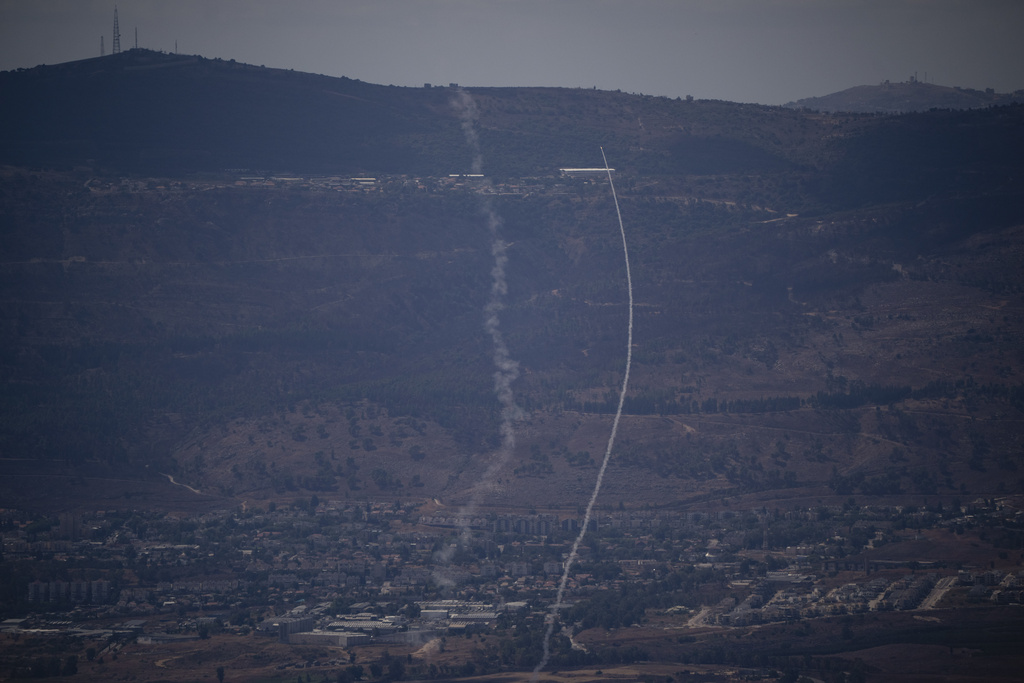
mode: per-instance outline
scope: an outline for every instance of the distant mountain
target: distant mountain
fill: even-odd
[[[0,163],[65,168],[80,166],[126,173],[160,174],[244,169],[281,173],[393,173],[442,175],[468,170],[472,159],[466,147],[452,87],[417,88],[384,86],[358,81],[241,64],[231,61],[135,49],[115,55],[0,74]],[[651,173],[720,173],[743,169],[786,169],[807,162],[807,141],[816,139],[816,131],[801,123],[807,118],[779,108],[721,102],[691,102],[582,89],[536,88],[474,88],[489,175],[549,173],[561,166],[592,166],[600,144],[619,146],[616,163]]]
[[[247,65],[229,61],[135,49],[118,54],[57,65],[0,73],[0,127],[0,159],[8,164],[87,165],[127,172],[168,173],[242,167],[257,170],[322,172],[367,169],[421,171],[440,155],[462,137],[449,112],[447,93],[387,87],[357,81]],[[426,152],[417,141],[441,137],[449,144]],[[447,121],[448,139],[439,128]]]
[[[806,98],[783,105],[790,108],[802,108],[825,112],[880,113],[892,114],[925,111],[933,109],[973,109],[1006,104],[1024,102],[1024,90],[1008,94],[995,93],[991,88],[984,91],[965,88],[943,86],[922,82],[912,77],[908,82],[894,83],[887,81],[875,86],[858,86],[820,97]]]
[[[456,106],[454,88],[400,88],[187,56],[132,50],[118,55],[0,74],[0,465],[0,498],[6,505],[143,506],[134,482],[184,495],[160,473],[223,500],[295,496],[312,491],[363,499],[419,497],[464,501],[489,468],[502,412],[494,393],[494,347],[482,324],[492,287],[493,247],[483,206],[500,216],[508,263],[501,332],[522,373],[511,387],[522,410],[515,454],[489,484],[496,504],[585,504],[604,448],[624,366],[627,311],[621,244],[606,178],[562,175],[559,168],[599,166],[603,146],[616,173],[637,301],[630,392],[605,492],[632,505],[705,504],[729,496],[737,510],[885,496],[991,496],[1024,491],[1019,433],[1024,411],[1020,343],[1024,330],[1024,106],[872,116],[562,88],[471,88],[472,117]],[[476,130],[486,180],[464,178],[474,158],[462,125]]]

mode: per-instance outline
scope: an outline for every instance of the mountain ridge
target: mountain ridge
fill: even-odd
[[[0,75],[0,217],[6,237],[2,250],[4,415],[0,435],[3,451],[40,464],[69,461],[69,473],[129,472],[154,490],[177,489],[165,475],[223,501],[297,496],[313,490],[358,499],[418,497],[468,501],[496,444],[498,406],[492,388],[492,351],[481,324],[492,262],[480,206],[491,203],[508,246],[508,296],[501,314],[502,333],[523,371],[513,390],[524,411],[517,453],[495,482],[498,503],[584,500],[609,419],[610,391],[622,369],[624,277],[610,198],[601,179],[564,177],[558,168],[595,165],[603,144],[616,171],[638,292],[635,372],[608,496],[683,507],[728,496],[741,505],[850,496],[962,496],[969,492],[1017,494],[1014,430],[1020,408],[1019,339],[1024,107],[883,117],[567,89],[471,88],[485,180],[464,178],[473,159],[449,88],[398,88],[201,59],[130,50],[124,55]],[[60,504],[81,505],[91,493],[68,478]],[[31,506],[34,487],[8,485],[5,496]]]
[[[968,88],[944,86],[923,82],[911,77],[908,81],[896,83],[885,81],[878,85],[866,85],[856,86],[822,96],[805,98],[787,103],[783,106],[790,108],[803,108],[819,111],[836,113],[840,112],[874,114],[896,114],[926,111],[933,109],[975,109],[1024,102],[1024,90],[1011,93],[996,93],[992,88],[981,91]]]
[[[156,174],[220,170],[240,167],[277,173],[368,172],[444,174],[469,170],[459,118],[451,105],[454,88],[413,88],[375,85],[344,78],[320,76],[136,49],[116,55],[0,74],[0,86],[8,95],[0,113],[7,135],[0,135],[0,161],[16,164],[56,162],[68,167],[89,161],[114,171]],[[586,166],[599,144],[620,136],[634,161],[656,172],[666,156],[644,149],[643,141],[709,139],[724,133],[719,117],[727,113],[730,136],[776,154],[800,149],[760,133],[766,118],[776,119],[791,138],[812,119],[793,116],[780,108],[709,101],[693,101],[579,89],[539,88],[473,88],[484,123],[480,130],[491,175],[549,173],[560,166]],[[545,154],[543,162],[503,169],[505,151],[526,146],[528,154]],[[696,113],[682,126],[680,112]],[[374,131],[388,130],[387,141]]]

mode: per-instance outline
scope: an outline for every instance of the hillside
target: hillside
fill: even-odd
[[[0,161],[15,165],[84,166],[120,173],[149,174],[215,172],[231,169],[283,174],[374,173],[443,175],[468,171],[470,157],[449,88],[401,88],[179,55],[135,49],[112,56],[0,74],[4,100],[0,105]],[[817,134],[832,123],[774,108],[718,102],[697,103],[578,89],[532,88],[487,88],[474,90],[490,176],[550,174],[556,167],[589,165],[600,142],[621,151],[616,162],[645,173],[727,173],[742,170],[781,170],[812,160]]]
[[[913,77],[906,82],[894,83],[887,81],[875,86],[857,86],[824,96],[807,98],[788,103],[784,106],[791,108],[803,108],[816,111],[829,112],[872,113],[893,114],[928,111],[934,109],[975,109],[1024,102],[1024,92],[996,93],[991,89],[981,91],[968,88],[943,86],[922,82]]]
[[[573,89],[472,89],[486,182],[449,177],[470,171],[472,156],[450,88],[397,88],[210,60],[134,50],[106,58],[0,74],[0,188],[3,384],[1,436],[4,500],[23,506],[199,505],[327,493],[354,499],[410,498],[462,503],[483,483],[488,506],[585,504],[607,436],[625,357],[625,284],[614,210],[605,180],[561,178],[558,168],[599,165],[602,145],[614,167],[628,235],[637,306],[632,386],[603,500],[640,505],[754,506],[866,496],[886,500],[1021,494],[1021,364],[1024,107],[871,117]],[[486,199],[508,244],[507,285],[499,328],[521,372],[512,390],[521,409],[515,455],[489,482],[483,479],[499,439],[491,344],[482,323],[491,287],[492,249],[482,209]]]

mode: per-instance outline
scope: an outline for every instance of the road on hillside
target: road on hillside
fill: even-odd
[[[939,580],[931,591],[920,604],[918,610],[928,610],[935,609],[935,606],[950,588],[954,585],[957,580],[958,576],[947,576]]]

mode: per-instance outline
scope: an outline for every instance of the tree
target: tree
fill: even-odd
[[[224,666],[218,666],[216,670],[216,675],[219,683],[223,683],[225,672]]]
[[[351,665],[338,674],[338,683],[347,683],[361,680],[364,676],[364,671],[362,665]]]
[[[77,656],[67,656],[63,667],[60,672],[62,676],[71,676],[77,674]]]

